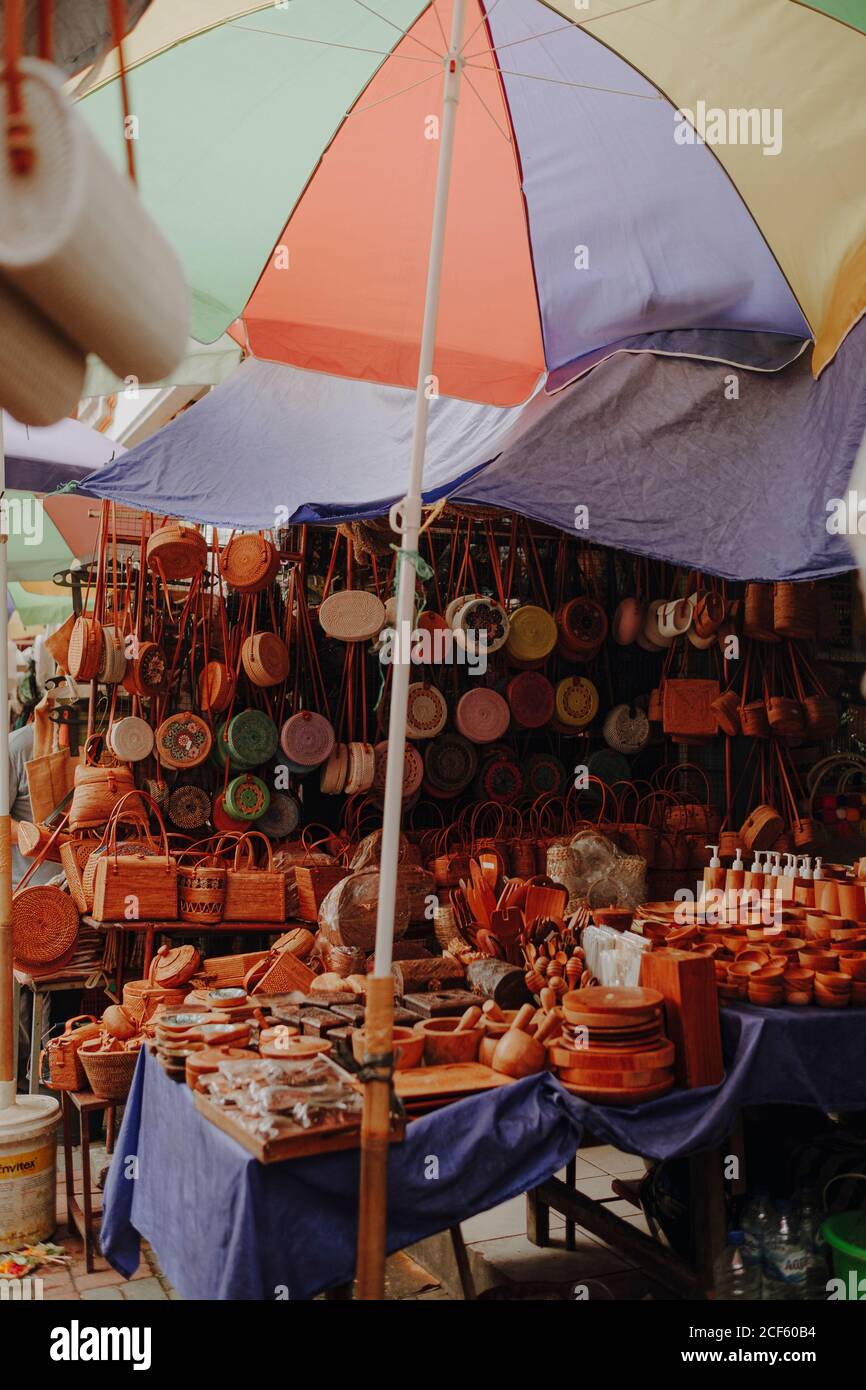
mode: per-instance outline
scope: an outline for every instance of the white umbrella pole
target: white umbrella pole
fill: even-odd
[[[5,510],[0,523],[0,661],[2,665],[2,709],[0,713],[0,1112],[14,1105],[16,1089],[14,1062],[14,1030],[17,1025],[13,1015],[12,929],[11,920],[12,886],[10,795],[8,671],[8,621],[7,600],[8,552]],[[5,452],[3,432],[3,413],[0,409],[0,498],[5,495]]]
[[[361,1299],[381,1299],[384,1295],[384,1267],[387,1224],[387,1171],[390,1112],[391,1067],[374,1061],[391,1055],[393,1016],[392,944],[401,815],[410,655],[400,640],[392,672],[374,971],[368,982],[365,1027],[367,1059],[374,1060],[365,1085],[362,1137],[357,1273],[357,1296]],[[409,557],[417,551],[422,509],[422,490],[430,391],[439,307],[444,244],[455,129],[463,62],[461,55],[465,18],[465,0],[454,0],[449,54],[446,58],[438,166],[419,363],[409,483],[405,499],[392,510],[392,525],[401,531],[401,557],[399,561],[396,628],[399,639],[414,626],[416,571]]]

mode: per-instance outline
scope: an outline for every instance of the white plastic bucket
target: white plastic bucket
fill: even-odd
[[[62,90],[63,74],[48,64],[28,57],[20,63],[26,118],[31,128],[36,161],[30,174],[16,175],[2,152],[0,156],[0,271],[76,344],[95,353],[120,377],[133,376],[144,382],[157,381],[173,371],[185,354],[190,301],[178,257],[142,205],[130,180],[118,171]]]
[[[14,1106],[0,1111],[0,1251],[18,1249],[50,1238],[56,1227],[56,1133],[60,1118],[58,1102],[49,1096],[18,1096]]]

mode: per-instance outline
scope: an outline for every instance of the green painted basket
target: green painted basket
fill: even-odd
[[[277,750],[279,738],[276,724],[263,712],[252,708],[237,713],[229,722],[226,737],[230,759],[240,767],[249,768],[258,766],[270,760]]]
[[[270,804],[270,793],[264,781],[250,773],[245,773],[231,780],[226,788],[225,807],[229,814],[237,818],[252,821],[256,820],[266,812]]]

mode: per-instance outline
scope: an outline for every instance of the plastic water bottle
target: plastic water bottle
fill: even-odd
[[[763,1282],[764,1243],[776,1218],[774,1209],[766,1188],[759,1188],[748,1202],[741,1216],[740,1225],[747,1238],[747,1253],[752,1262],[757,1265],[759,1276]]]
[[[810,1189],[803,1189],[795,1196],[795,1216],[798,1222],[807,1257],[806,1298],[815,1301],[827,1299],[828,1264],[826,1247],[821,1234],[823,1215],[816,1194]]]
[[[716,1298],[724,1301],[743,1300],[761,1300],[761,1288],[760,1267],[747,1257],[747,1235],[742,1231],[729,1231],[726,1248],[716,1261],[714,1284]]]
[[[805,1299],[808,1263],[807,1252],[790,1203],[784,1202],[777,1205],[777,1220],[767,1235],[764,1245],[764,1299],[774,1301],[794,1301]]]

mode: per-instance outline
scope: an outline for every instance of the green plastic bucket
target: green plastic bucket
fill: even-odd
[[[844,1289],[836,1294],[837,1298],[849,1300],[866,1300],[866,1209],[834,1214],[824,1222],[821,1229],[823,1237],[832,1250],[833,1273],[835,1278],[842,1281]]]

